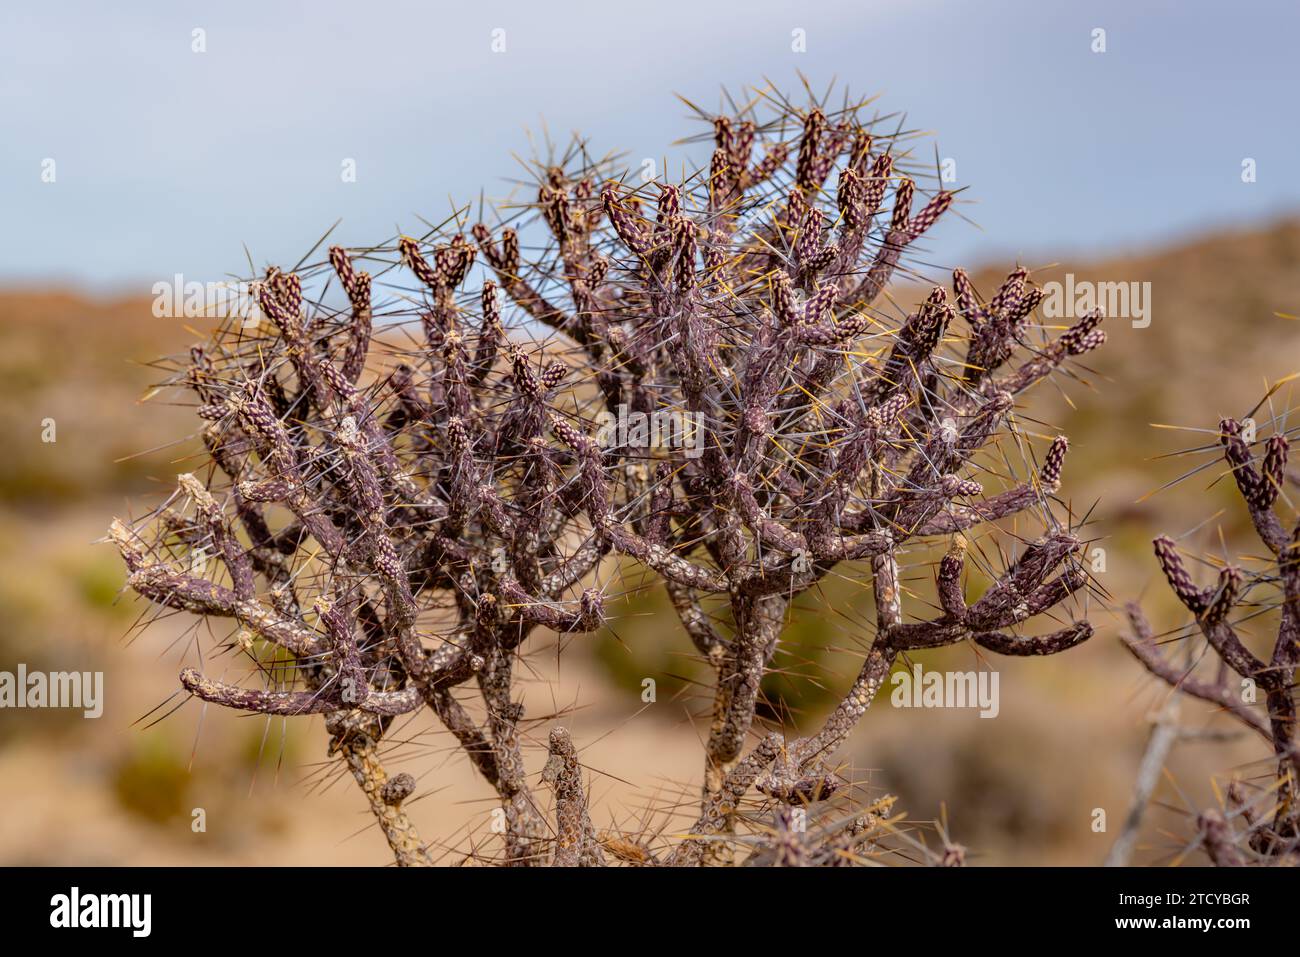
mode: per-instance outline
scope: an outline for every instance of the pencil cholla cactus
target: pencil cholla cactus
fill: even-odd
[[[890,799],[857,803],[834,758],[901,654],[966,641],[998,654],[1042,656],[1087,640],[1092,628],[1072,616],[1038,637],[1019,633],[1025,620],[1053,613],[1086,585],[1077,536],[1052,505],[1068,444],[1062,435],[1039,447],[1016,426],[1016,396],[1105,340],[1093,312],[1055,338],[1032,319],[1042,294],[1018,268],[986,304],[960,269],[899,322],[882,305],[886,286],[955,198],[943,190],[919,199],[900,137],[856,106],[794,108],[767,92],[733,116],[710,117],[714,149],[707,167],[677,182],[631,186],[581,144],[537,164],[537,199],[511,206],[508,217],[464,231],[460,219],[425,236],[330,255],[291,273],[270,269],[259,288],[267,329],[223,328],[173,380],[197,394],[209,459],[158,512],[112,529],[136,591],[159,605],[232,620],[233,650],[254,661],[255,689],[186,668],[181,684],[202,700],[267,715],[320,714],[402,865],[432,859],[402,807],[414,782],[383,767],[383,736],[395,716],[431,708],[498,794],[504,816],[502,860],[508,863],[683,865],[729,862],[835,864],[862,860],[887,836]],[[545,818],[526,771],[522,705],[511,691],[517,657],[534,629],[581,633],[601,627],[608,597],[594,584],[614,562],[638,563],[661,580],[685,631],[714,673],[699,815],[680,840],[598,833],[585,799],[578,745],[563,727],[549,730],[545,774],[555,813]],[[792,602],[833,574],[871,583],[876,617],[858,675],[831,713],[804,733],[762,725],[755,714]],[[909,578],[946,548],[933,573],[937,607],[910,617],[902,605]],[[658,444],[610,424],[667,415],[682,427]],[[991,585],[967,602],[968,562]],[[215,558],[201,574],[185,563],[197,551]],[[961,848],[951,844],[935,862],[961,863]],[[336,282],[346,302],[328,304]]]
[[[1126,606],[1132,632],[1123,636],[1125,644],[1146,669],[1185,696],[1210,703],[1268,742],[1272,757],[1270,770],[1262,779],[1235,777],[1226,790],[1224,807],[1204,810],[1196,819],[1199,843],[1216,866],[1300,864],[1300,806],[1297,802],[1297,775],[1300,771],[1300,740],[1297,736],[1295,672],[1300,660],[1300,519],[1283,490],[1295,477],[1287,472],[1289,445],[1284,426],[1275,417],[1273,433],[1259,438],[1254,419],[1224,418],[1219,421],[1217,444],[1264,550],[1258,558],[1244,559],[1242,567],[1210,557],[1205,563],[1218,569],[1211,581],[1199,586],[1176,543],[1164,534],[1154,540],[1155,557],[1172,591],[1194,619],[1191,625],[1159,639],[1137,603]],[[1163,645],[1191,641],[1197,636],[1204,640],[1181,662]],[[1270,630],[1271,645],[1265,659],[1256,655],[1254,632]]]

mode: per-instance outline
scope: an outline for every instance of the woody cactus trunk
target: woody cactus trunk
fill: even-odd
[[[472,857],[512,864],[854,863],[869,858],[889,831],[886,802],[843,808],[850,786],[834,759],[901,654],[965,641],[1003,655],[1053,655],[1088,639],[1092,628],[1075,614],[1088,581],[1077,559],[1081,544],[1056,502],[1067,439],[1028,435],[1017,423],[1016,397],[1104,341],[1096,312],[1057,335],[1034,320],[1041,294],[1019,268],[986,303],[959,269],[907,316],[884,293],[891,280],[911,277],[914,247],[954,203],[952,192],[924,193],[908,170],[906,139],[856,105],[794,107],[767,91],[734,116],[709,117],[715,146],[708,166],[674,183],[629,184],[579,144],[535,164],[537,196],[467,230],[459,215],[426,235],[330,253],[291,272],[269,269],[258,290],[264,323],[229,322],[168,380],[196,397],[206,457],[157,511],[111,528],[135,592],[159,606],[231,622],[225,669],[244,672],[234,683],[212,675],[213,657],[180,673],[182,687],[205,702],[265,715],[323,715],[332,747],[360,785],[399,865],[434,860],[403,807],[415,781],[385,768],[385,735],[397,717],[429,708],[497,794],[505,820],[498,853],[478,846]],[[541,798],[527,767],[532,734],[513,682],[524,646],[538,628],[569,635],[601,629],[611,598],[610,562],[642,566],[662,582],[683,628],[713,673],[697,819],[665,834],[616,837],[596,830],[585,797],[579,747],[561,727],[549,729]],[[871,584],[875,609],[858,674],[831,713],[799,733],[755,717],[792,602],[833,575]],[[628,413],[678,415],[692,441],[645,447],[604,427]],[[937,606],[904,613],[905,582],[934,561]],[[1058,619],[1043,635],[1021,634],[1020,624],[1039,615]],[[967,601],[968,564],[989,587]]]

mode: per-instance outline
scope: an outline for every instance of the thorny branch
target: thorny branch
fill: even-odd
[[[1262,455],[1255,456],[1242,423],[1230,417],[1219,420],[1218,443],[1254,530],[1267,552],[1260,569],[1247,569],[1224,563],[1214,583],[1198,587],[1174,540],[1162,535],[1154,540],[1155,555],[1172,591],[1195,620],[1192,631],[1200,634],[1212,655],[1214,678],[1203,677],[1207,669],[1174,663],[1137,603],[1126,607],[1131,631],[1122,637],[1126,646],[1150,673],[1183,695],[1209,703],[1267,741],[1273,756],[1273,774],[1250,795],[1242,781],[1234,781],[1228,792],[1227,815],[1213,808],[1200,815],[1197,825],[1201,843],[1214,863],[1222,866],[1295,863],[1300,843],[1300,805],[1297,801],[1297,777],[1300,773],[1300,740],[1297,736],[1295,672],[1300,656],[1300,522],[1293,516],[1289,531],[1280,518],[1278,505],[1287,476],[1288,440],[1281,428],[1262,442]],[[1276,636],[1267,661],[1251,651],[1243,630],[1253,621],[1269,621],[1269,611],[1276,617]],[[1255,689],[1263,692],[1263,712],[1255,704]]]

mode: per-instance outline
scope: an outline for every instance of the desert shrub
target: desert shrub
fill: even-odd
[[[1092,635],[1070,598],[1087,586],[1077,534],[1054,501],[1068,443],[1020,426],[1016,398],[1105,340],[1094,312],[1061,333],[1034,320],[1042,294],[1018,268],[986,303],[959,269],[911,315],[894,317],[883,293],[955,198],[909,173],[905,135],[856,105],[795,107],[768,90],[733,116],[708,117],[714,148],[707,166],[671,183],[630,184],[610,160],[592,159],[582,141],[534,164],[536,194],[465,230],[464,210],[422,236],[308,256],[293,272],[271,267],[259,283],[262,323],[232,322],[178,365],[168,383],[192,394],[208,454],[157,510],[111,529],[136,592],[159,606],[231,622],[224,650],[245,660],[248,679],[232,682],[186,667],[179,680],[196,698],[266,715],[323,715],[333,751],[351,769],[400,865],[428,863],[432,855],[403,807],[416,781],[386,769],[386,735],[397,716],[431,710],[500,798],[500,835],[476,841],[472,857],[515,864],[700,863],[852,863],[878,854],[893,834],[887,799],[867,801],[833,760],[901,654],[966,641],[994,654],[1043,655],[1067,650]],[[549,813],[528,776],[525,710],[512,691],[527,640],[539,629],[569,637],[600,629],[629,562],[660,581],[706,677],[709,699],[699,814],[678,833],[602,834],[590,818],[577,747],[562,726],[547,732]],[[791,605],[834,580],[870,584],[872,613],[851,688],[800,734],[762,716],[762,687],[780,651]],[[932,578],[935,598],[904,612],[905,581]],[[1022,634],[1021,624],[1043,615],[1058,619],[1044,634]],[[965,577],[990,583],[968,602]],[[934,860],[960,861],[953,847]]]

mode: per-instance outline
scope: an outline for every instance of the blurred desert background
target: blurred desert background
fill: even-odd
[[[110,546],[95,543],[113,516],[144,510],[170,489],[194,448],[189,410],[141,400],[159,376],[150,361],[185,349],[203,330],[151,315],[149,295],[109,299],[62,289],[9,286],[0,298],[0,669],[103,671],[106,707],[98,720],[53,710],[0,712],[0,864],[385,864],[391,861],[357,790],[326,757],[321,719],[271,720],[208,709],[177,694],[177,671],[194,660],[194,623],[173,617],[136,631],[146,607],[121,591],[125,569]],[[1180,535],[1207,519],[1188,547],[1245,541],[1245,514],[1215,467],[1155,496],[1146,495],[1206,458],[1161,457],[1204,442],[1204,436],[1153,427],[1153,423],[1212,429],[1221,414],[1246,415],[1272,383],[1300,367],[1300,263],[1300,220],[1283,219],[1246,231],[1209,232],[1109,260],[1020,259],[1040,284],[1072,272],[1078,280],[1150,282],[1153,320],[1147,329],[1112,320],[1107,347],[1091,355],[1085,380],[1045,384],[1026,397],[1020,415],[1072,439],[1062,491],[1107,556],[1097,581],[1110,595],[1089,602],[1098,634],[1081,648],[1042,660],[999,659],[1001,712],[994,721],[968,711],[894,710],[886,688],[860,725],[846,756],[875,791],[895,793],[912,823],[944,819],[949,837],[969,848],[971,864],[1099,864],[1121,827],[1152,716],[1165,695],[1118,643],[1118,603],[1141,597],[1162,632],[1185,621],[1165,593],[1148,544],[1159,531]],[[647,823],[642,807],[657,793],[693,798],[699,783],[705,703],[694,691],[690,643],[652,590],[614,607],[614,622],[601,635],[569,641],[558,659],[554,637],[534,639],[527,649],[532,680],[523,690],[533,737],[529,770],[540,775],[546,731],[562,712],[590,775],[598,826],[637,830]],[[780,676],[765,690],[799,721],[818,719],[852,678],[869,621],[865,591],[841,582],[828,587],[824,607],[800,610]],[[410,771],[420,784],[409,809],[423,834],[454,864],[483,833],[495,800],[441,730],[422,717],[401,727],[389,769]],[[1186,809],[1214,803],[1217,772],[1257,772],[1261,746],[1241,736],[1178,743],[1147,816],[1135,863],[1178,861],[1189,831]],[[927,668],[979,668],[973,650],[959,647],[914,657]],[[1192,728],[1234,730],[1202,705],[1187,703],[1182,718]],[[1013,261],[976,263],[978,289],[990,296]],[[658,681],[658,701],[643,705],[639,685],[645,675]],[[1094,808],[1107,810],[1108,832],[1092,831]],[[56,420],[57,442],[41,441],[45,419]],[[190,829],[195,808],[206,812],[206,832]]]

